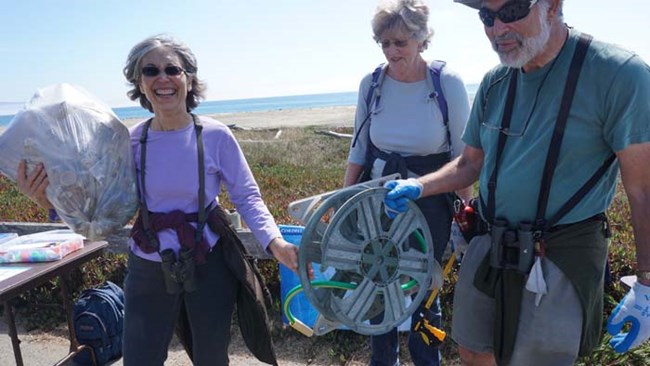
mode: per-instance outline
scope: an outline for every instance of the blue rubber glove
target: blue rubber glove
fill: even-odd
[[[415,200],[421,197],[423,187],[421,183],[413,178],[404,180],[395,180],[385,183],[384,188],[390,189],[390,190],[384,199],[386,215],[393,220],[398,214],[408,210],[408,200]]]
[[[607,332],[614,336],[609,342],[616,352],[623,353],[638,346],[650,337],[650,286],[646,286],[636,282],[628,293],[612,312],[607,322]],[[628,333],[624,333],[620,332],[625,323],[632,323]]]

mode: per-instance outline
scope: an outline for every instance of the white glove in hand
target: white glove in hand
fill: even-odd
[[[650,286],[646,286],[636,282],[628,293],[613,311],[607,322],[607,332],[614,336],[609,342],[616,352],[623,353],[638,346],[650,337]],[[628,333],[620,332],[623,326],[629,322],[631,326]]]

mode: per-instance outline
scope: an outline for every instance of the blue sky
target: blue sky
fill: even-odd
[[[125,95],[127,88],[122,72],[127,53],[134,44],[153,34],[170,33],[187,43],[194,50],[199,62],[199,76],[208,83],[208,100],[216,100],[347,91],[356,91],[360,78],[385,59],[371,37],[370,20],[377,4],[376,0],[189,0],[182,1],[153,0],[6,0],[0,12],[0,63],[3,67],[3,85],[0,89],[0,102],[26,102],[37,88],[60,82],[79,84],[113,107],[133,105]],[[446,0],[425,0],[431,9],[430,24],[436,31],[431,46],[423,55],[428,59],[443,59],[463,76],[466,83],[478,83],[484,73],[498,62],[487,41],[475,10]],[[650,40],[647,23],[650,16],[650,0],[565,0],[565,22],[602,40],[619,44],[636,52],[650,63]]]

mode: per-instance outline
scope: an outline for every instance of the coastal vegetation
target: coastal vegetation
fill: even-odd
[[[342,183],[349,143],[349,139],[340,139],[314,133],[321,127],[307,127],[290,129],[234,130],[260,187],[265,201],[279,224],[301,224],[291,218],[287,211],[288,204],[293,201],[340,188]],[[327,364],[354,365],[366,364],[369,351],[366,337],[347,331],[334,331],[324,336],[307,339],[292,329],[282,326],[280,319],[279,275],[276,262],[260,260],[260,267],[273,294],[275,303],[272,310],[273,332],[277,344],[300,342],[308,358],[315,358],[322,350],[327,350]],[[603,317],[603,331],[606,318],[627,291],[621,283],[619,278],[633,273],[635,255],[630,215],[625,194],[620,186],[608,214],[613,233],[611,241],[609,259],[611,275],[606,285],[605,306]],[[61,285],[55,280],[20,296],[16,304],[19,317],[27,329],[41,328],[46,329],[62,324],[65,320],[58,289]],[[126,259],[125,254],[107,254],[102,257],[86,264],[69,279],[75,295],[85,288],[95,286],[106,280],[121,284],[124,278]],[[37,207],[17,191],[14,184],[4,178],[0,178],[0,221],[46,222],[47,213]],[[645,345],[623,355],[615,354],[608,343],[611,337],[604,334],[601,344],[593,354],[580,360],[577,365],[645,365],[650,363],[650,345]],[[452,315],[453,287],[456,277],[457,267],[448,279],[441,293],[445,329],[448,333]],[[459,360],[449,337],[442,346],[443,357],[447,365],[455,365]],[[403,334],[401,352],[402,362],[408,363],[410,359]],[[226,196],[222,194],[221,201],[228,208],[233,208]],[[348,127],[332,129],[337,132],[352,133]]]

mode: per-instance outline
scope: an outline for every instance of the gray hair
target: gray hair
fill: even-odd
[[[379,38],[385,31],[396,29],[412,34],[412,37],[419,42],[423,42],[423,49],[426,49],[434,32],[428,25],[429,9],[421,0],[391,0],[384,1],[378,5],[371,23],[373,32],[373,39],[379,43]]]
[[[123,73],[128,82],[133,88],[126,93],[131,100],[139,100],[141,106],[153,113],[153,108],[150,101],[146,97],[140,90],[139,85],[141,78],[142,59],[150,52],[155,49],[163,47],[167,48],[176,53],[187,76],[191,81],[191,90],[188,92],[186,100],[187,112],[189,112],[198,106],[200,102],[204,97],[206,87],[205,83],[197,78],[197,62],[195,57],[189,47],[182,42],[168,35],[160,34],[148,38],[140,42],[133,47],[129,53]]]
[[[538,5],[542,8],[543,12],[546,12],[551,8],[553,0],[538,0]],[[563,21],[563,10],[564,0],[560,0],[559,3],[558,10],[555,18],[559,21]]]

